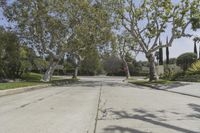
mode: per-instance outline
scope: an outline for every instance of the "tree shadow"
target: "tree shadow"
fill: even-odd
[[[159,117],[154,114],[150,113],[148,113],[148,111],[141,109],[133,109],[134,115],[133,113],[129,113],[125,111],[111,111],[111,112],[114,117],[115,115],[117,120],[124,119],[130,119],[139,120],[148,123],[165,128],[183,133],[200,133],[195,131],[194,131],[180,127],[163,122],[167,120],[164,119]],[[114,125],[113,125],[106,128],[104,128],[104,132],[109,131],[109,133],[111,133],[117,131],[120,133],[138,133],[146,133],[141,131],[140,131],[130,128],[126,128]],[[159,112],[166,112],[163,110],[161,111],[156,111]]]
[[[196,98],[200,98],[200,96],[196,95],[183,92],[173,90],[174,88],[186,86],[191,84],[190,83],[186,83],[178,82],[177,83],[169,84],[170,85],[166,84],[168,85],[156,84],[150,86],[146,86],[149,88],[153,90],[165,91],[166,92],[177,94],[187,96]]]
[[[193,109],[196,113],[189,115],[186,117],[196,118],[200,119],[200,105],[194,104],[188,104],[189,107]]]
[[[109,87],[123,87],[121,88],[126,87],[136,87],[142,89],[146,89],[142,86],[138,86],[133,84],[124,83],[124,82],[104,81],[83,81],[79,80],[81,81],[77,81],[75,82],[70,84],[66,83],[65,85],[65,83],[60,85],[61,86],[65,86],[80,87],[98,87],[102,86],[106,87],[104,86]]]
[[[117,132],[120,133],[147,133],[149,132],[145,132],[130,128],[118,126],[110,126],[106,128],[105,127],[104,131],[109,133],[113,133]]]
[[[176,82],[172,83],[166,84],[158,84],[154,86],[156,88],[162,90],[168,90],[173,89],[179,87],[190,85],[190,83]]]

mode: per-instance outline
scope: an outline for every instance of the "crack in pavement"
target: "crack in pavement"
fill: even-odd
[[[101,84],[99,92],[99,96],[98,103],[96,116],[95,120],[94,131],[93,133],[96,133],[97,125],[98,121],[98,117],[100,108],[101,98],[102,92],[103,82],[101,82]]]

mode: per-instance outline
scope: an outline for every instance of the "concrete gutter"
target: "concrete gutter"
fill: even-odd
[[[0,90],[0,97],[10,95],[21,93],[33,90],[35,90],[48,87],[49,86],[51,86],[51,84],[42,84],[44,85],[39,85],[24,87],[19,88],[4,90]]]

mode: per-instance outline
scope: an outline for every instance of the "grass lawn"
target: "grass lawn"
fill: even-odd
[[[33,86],[35,85],[48,84],[46,83],[51,84],[57,84],[57,82],[65,82],[66,84],[66,81],[71,82],[78,81],[74,79],[65,79],[57,77],[52,77],[52,81],[50,82],[45,83],[40,81],[42,77],[42,75],[37,73],[26,73],[28,74],[24,74],[22,77],[23,82],[22,80],[22,82],[14,82],[4,83],[0,83],[0,90],[12,89],[22,87]]]
[[[24,80],[34,82],[40,82],[41,79],[43,75],[42,74],[34,73],[27,73],[23,75],[22,78]],[[62,78],[56,77],[52,77],[52,81],[55,80],[59,80]]]
[[[13,82],[11,83],[0,83],[0,90],[12,89],[22,87],[32,86],[41,84],[43,83],[35,82]]]

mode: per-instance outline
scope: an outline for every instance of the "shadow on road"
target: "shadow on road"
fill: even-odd
[[[135,87],[141,89],[146,89],[142,86],[138,86],[133,84],[128,84],[124,82],[120,81],[118,82],[114,81],[116,82],[112,81],[78,81],[78,82],[71,84],[63,84],[60,86],[66,86],[81,87],[97,87],[101,86],[116,87]]]
[[[187,116],[192,118],[196,118],[200,119],[200,105],[194,104],[188,104],[189,107],[193,109],[196,113],[189,115]]]
[[[148,111],[141,109],[133,109],[133,113],[129,113],[125,111],[111,111],[110,113],[111,116],[115,116],[116,117],[115,120],[126,119],[130,119],[139,120],[148,123],[158,126],[160,126],[162,128],[167,128],[171,130],[177,131],[183,133],[200,133],[195,131],[194,131],[173,125],[166,123],[167,120],[163,118],[159,117],[154,114],[148,112]],[[141,131],[131,128],[129,128],[116,125],[112,125],[105,128],[104,129],[105,133],[112,133],[116,132],[123,133],[148,133],[146,132]],[[196,106],[191,105],[199,112],[200,106]],[[159,110],[161,111],[156,111],[159,113],[166,113],[165,110]],[[178,113],[170,112],[175,114],[177,115],[181,115]]]
[[[114,132],[123,133],[147,133],[149,132],[144,132],[134,129],[125,127],[117,126],[111,126],[109,127],[104,129],[105,133],[107,132],[108,133],[116,133]]]
[[[199,95],[191,94],[184,92],[173,90],[177,88],[177,87],[181,87],[185,86],[190,85],[190,83],[186,83],[176,82],[177,83],[167,85],[163,85],[159,84],[161,85],[155,84],[157,85],[145,86],[151,89],[156,90],[163,91],[176,94],[187,96],[196,98],[200,98],[200,97]],[[142,85],[137,85],[137,89],[138,88],[139,88],[138,86],[144,86]],[[179,90],[181,90],[180,88]]]
[[[190,85],[190,83],[176,82],[168,84],[159,84],[161,85],[158,84],[152,87],[158,88],[156,89],[167,90],[173,89],[179,87]]]

